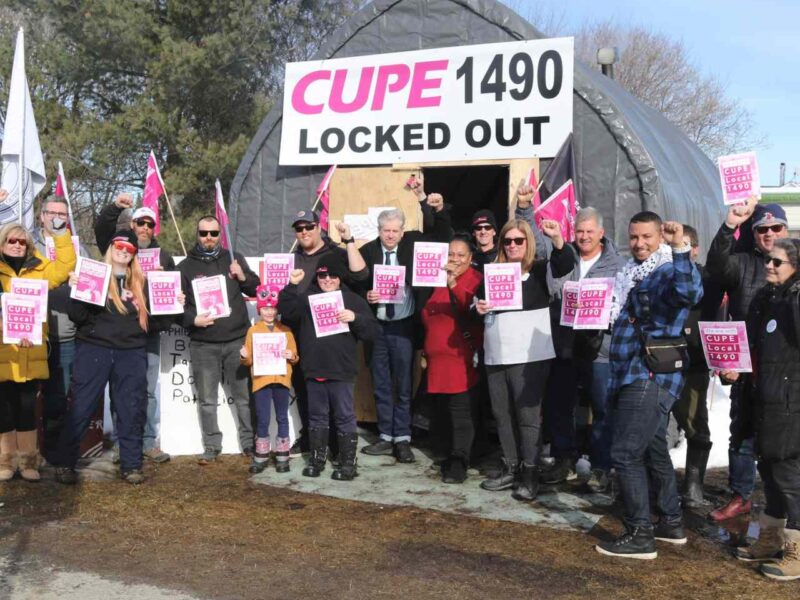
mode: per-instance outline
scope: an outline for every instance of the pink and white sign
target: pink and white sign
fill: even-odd
[[[708,367],[713,370],[730,370],[740,372],[752,372],[752,363],[745,324],[742,320],[737,322],[699,322],[699,330],[702,345]]]
[[[603,330],[608,328],[610,319],[614,282],[614,278],[589,278],[581,280],[579,289],[578,308],[573,326],[574,329],[596,329]]]
[[[147,273],[161,269],[160,268],[160,256],[161,248],[146,248],[144,249],[139,249],[137,256],[138,261],[143,272]]]
[[[724,205],[739,204],[751,197],[761,198],[761,190],[759,169],[756,154],[752,152],[719,157],[718,164],[722,185]]]
[[[287,375],[287,361],[284,355],[287,345],[286,333],[255,333],[252,337],[253,367],[253,376],[282,375]]]
[[[78,280],[75,286],[71,288],[70,296],[71,298],[100,306],[105,306],[111,274],[111,266],[105,263],[78,256],[77,263],[75,272],[77,276]]]
[[[294,255],[290,253],[268,253],[264,255],[261,270],[260,277],[262,285],[275,286],[282,290],[288,284],[291,271],[294,269]]]
[[[447,275],[443,268],[446,264],[448,259],[449,245],[445,243],[429,242],[414,242],[414,252],[412,286],[417,287],[445,287],[447,283]]]
[[[489,263],[484,266],[484,281],[487,301],[492,310],[522,310],[522,291],[521,268],[520,263]]]
[[[402,304],[405,299],[405,288],[406,266],[383,265],[377,264],[373,268],[373,291],[377,292],[379,296],[379,302],[393,304]]]
[[[152,315],[165,315],[182,314],[185,308],[178,302],[178,293],[181,292],[181,276],[180,272],[174,271],[154,271],[149,273],[147,278],[150,306],[150,311]]]
[[[560,321],[560,325],[564,326],[573,327],[579,306],[579,300],[580,282],[574,281],[565,281],[562,288],[562,301]]]
[[[41,322],[46,322],[48,319],[48,310],[47,312],[49,283],[47,280],[39,279],[12,278],[10,285],[10,293],[32,299],[37,302],[37,311],[38,317]]]
[[[46,257],[51,261],[56,261],[56,255],[54,241],[52,237],[45,237],[45,245]],[[71,239],[76,256],[80,256],[80,247],[79,236],[73,235]]]
[[[192,284],[193,292],[195,300],[196,310],[198,315],[206,315],[215,318],[228,317],[231,312],[227,295],[227,287],[224,275],[217,275],[215,276],[193,279]]]
[[[42,323],[38,316],[38,302],[34,299],[5,292],[2,296],[2,314],[3,344],[19,344],[22,340],[26,339],[35,345],[41,345],[43,341]]]
[[[349,324],[338,321],[337,314],[345,308],[341,291],[337,291],[310,295],[308,299],[317,338],[349,332]]]

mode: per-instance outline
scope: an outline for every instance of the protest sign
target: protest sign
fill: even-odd
[[[401,304],[405,301],[405,284],[406,270],[405,266],[383,265],[375,264],[373,268],[373,285],[372,290],[378,293],[380,303]]]
[[[572,129],[574,44],[572,38],[553,38],[417,50],[286,64],[279,164],[283,165],[382,164],[554,156]]]
[[[740,204],[751,197],[761,198],[761,189],[759,169],[755,152],[747,152],[738,154],[720,157],[718,163],[722,186],[724,205]]]
[[[41,321],[38,314],[38,301],[34,298],[8,293],[3,293],[2,298],[2,314],[3,344],[18,344],[23,340],[27,340],[36,345],[41,345],[43,334]]]
[[[579,300],[580,282],[572,281],[565,281],[562,288],[562,304],[560,320],[560,325],[564,326],[573,327],[578,309],[579,305]]]
[[[740,372],[752,372],[752,364],[745,322],[741,321],[733,321],[729,322],[699,322],[699,333],[708,368],[714,370],[728,370]]]
[[[522,310],[522,291],[521,268],[520,263],[489,263],[484,266],[484,279],[487,301],[492,310]]]
[[[580,281],[578,307],[573,326],[574,329],[582,329],[605,330],[609,325],[614,285],[614,278],[587,278]]]
[[[148,274],[147,280],[150,302],[150,311],[152,315],[161,315],[182,314],[185,308],[178,302],[177,296],[181,291],[181,276],[180,272],[174,271],[154,271]]]
[[[206,315],[213,318],[218,318],[230,316],[231,311],[228,300],[225,276],[221,275],[214,276],[200,278],[192,280],[192,285],[196,308],[198,315]]]
[[[159,270],[160,266],[160,256],[161,248],[145,248],[143,249],[139,249],[137,256],[138,261],[143,272],[147,273],[151,271]]]
[[[285,333],[255,333],[252,337],[253,369],[253,376],[282,375],[287,375],[287,361],[284,356],[284,352],[287,347],[287,339]]]
[[[341,291],[336,291],[310,295],[308,299],[317,338],[349,332],[349,325],[339,321],[336,315],[345,308]]]
[[[290,253],[265,253],[261,266],[261,281],[262,285],[271,286],[276,286],[281,290],[288,284],[291,271],[294,269],[294,255]]]
[[[45,322],[48,320],[48,313],[47,309],[49,284],[48,280],[40,279],[12,278],[10,285],[10,293],[32,299],[37,302],[37,314],[40,321]]]
[[[443,269],[448,259],[449,245],[445,243],[429,242],[414,242],[414,252],[412,286],[417,287],[445,287],[447,283],[447,274]]]
[[[45,237],[45,249],[46,257],[51,261],[56,261],[56,255],[54,241],[53,237]],[[72,243],[76,256],[80,256],[80,246],[79,237],[74,234],[71,238]]]
[[[105,263],[78,256],[75,272],[78,280],[75,286],[71,288],[70,296],[71,298],[100,306],[105,306],[111,274],[111,266]]]

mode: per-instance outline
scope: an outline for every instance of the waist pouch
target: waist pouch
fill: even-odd
[[[683,370],[689,366],[688,353],[688,345],[686,340],[683,336],[675,337],[655,338],[648,335],[643,340],[644,360],[649,370],[653,373],[664,374],[675,373]]]

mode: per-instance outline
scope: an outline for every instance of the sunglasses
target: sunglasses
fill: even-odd
[[[516,237],[512,238],[504,238],[502,242],[504,246],[510,246],[514,244],[518,246],[522,246],[526,241],[526,237]]]
[[[135,254],[136,250],[134,246],[128,242],[122,241],[115,241],[112,246],[117,250],[125,251],[131,254]]]
[[[212,238],[216,238],[220,235],[220,231],[218,230],[210,231],[212,230],[198,230],[198,236],[201,237],[206,237],[211,236]]]
[[[473,231],[489,231],[494,229],[494,227],[490,225],[475,225],[477,226],[473,226]]]
[[[757,233],[763,235],[771,231],[774,233],[778,233],[782,231],[784,227],[781,223],[776,225],[766,226],[759,226],[755,228]]]
[[[6,243],[10,245],[19,245],[23,247],[27,247],[27,242],[25,238],[7,238],[7,239]]]
[[[155,225],[155,223],[149,220],[145,219],[138,219],[133,222],[138,226],[141,227],[147,227],[151,229],[154,229]]]
[[[778,268],[784,264],[789,264],[791,261],[771,257],[767,256],[765,259],[765,264],[768,265],[771,263],[774,268]]]
[[[315,229],[317,225],[312,223],[313,224],[300,225],[296,225],[294,226],[294,230],[298,233],[304,232],[309,232]]]
[[[322,272],[324,273],[318,273],[317,276],[318,279],[339,279],[338,275],[334,275],[329,273]]]

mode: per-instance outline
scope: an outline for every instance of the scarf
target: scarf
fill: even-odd
[[[196,252],[205,257],[211,258],[215,258],[219,256],[222,250],[222,245],[218,244],[215,248],[209,251],[204,248],[200,243],[197,243],[195,247]]]
[[[652,253],[647,259],[640,263],[631,258],[621,271],[616,275],[612,300],[611,317],[610,322],[613,326],[627,302],[629,294],[634,287],[662,265],[672,262],[672,250],[670,246],[665,244],[660,244],[657,250]]]
[[[2,257],[5,262],[13,269],[16,274],[20,273],[27,258],[27,255],[19,257],[13,257],[3,253]]]

